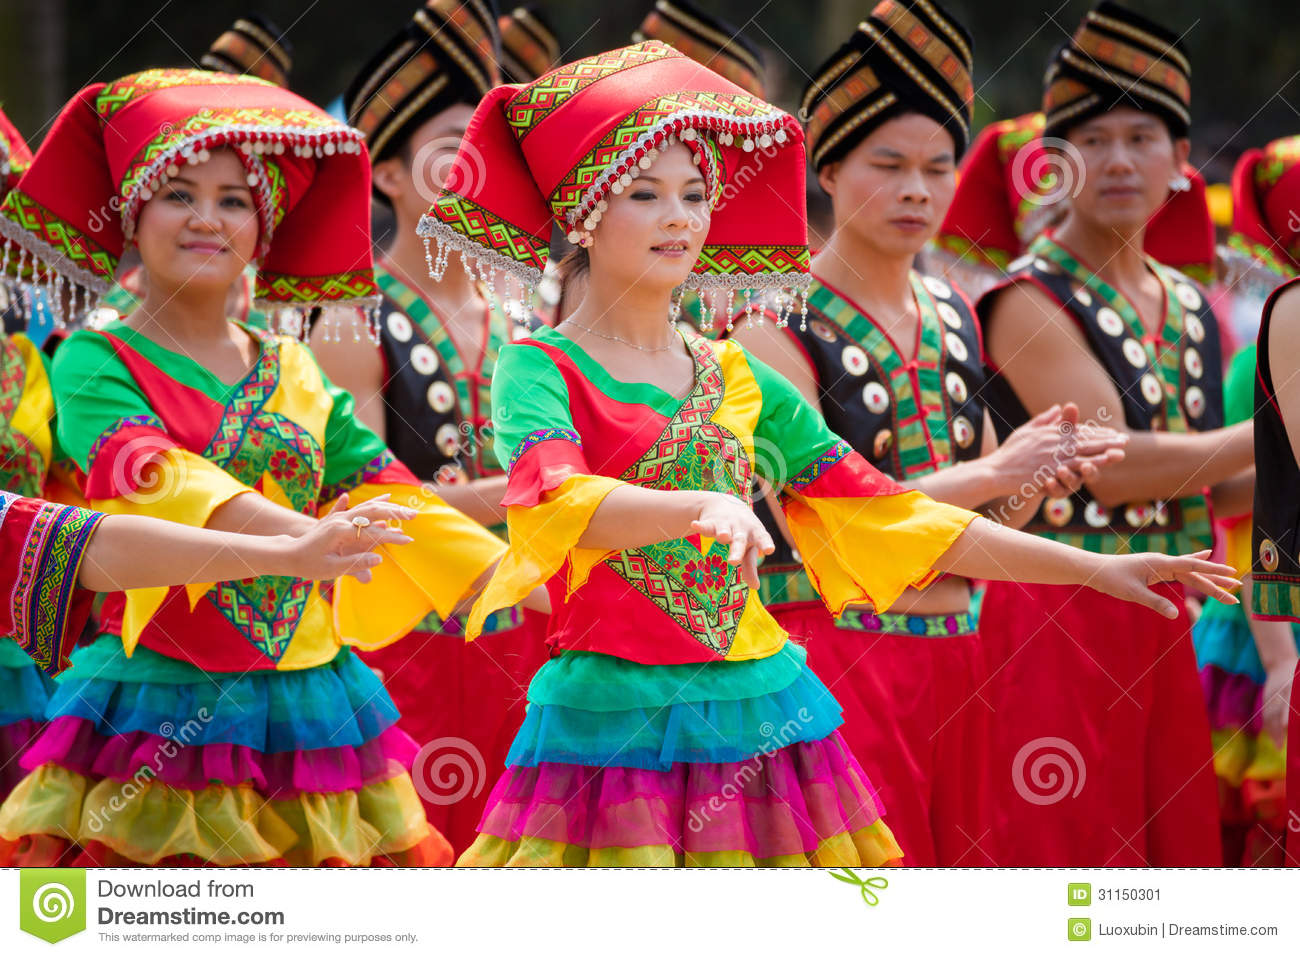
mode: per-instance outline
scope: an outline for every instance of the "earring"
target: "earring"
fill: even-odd
[[[1170,179],[1168,185],[1170,189],[1175,192],[1185,192],[1190,190],[1192,185],[1191,181],[1186,175],[1179,173]]]
[[[681,313],[681,309],[683,292],[683,288],[679,286],[674,289],[671,299],[669,318],[669,322],[670,326],[675,325],[679,318]]]
[[[594,245],[594,240],[590,231],[571,230],[566,237],[569,243],[585,248],[588,248]]]

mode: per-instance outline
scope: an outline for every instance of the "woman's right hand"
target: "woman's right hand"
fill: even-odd
[[[695,533],[730,546],[728,564],[739,567],[743,580],[752,588],[759,588],[758,567],[761,556],[771,554],[775,547],[772,538],[751,507],[735,496],[716,492],[705,492],[699,511],[691,526]]]

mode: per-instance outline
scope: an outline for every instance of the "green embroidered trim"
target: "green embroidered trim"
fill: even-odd
[[[1255,614],[1271,618],[1283,618],[1300,621],[1300,581],[1288,577],[1269,575],[1265,573],[1254,573],[1252,577],[1252,597]]]
[[[866,610],[850,608],[836,622],[836,627],[840,629],[884,634],[923,637],[947,637],[972,634],[978,631],[978,615],[969,611],[956,614],[927,614],[889,613],[877,614]]]

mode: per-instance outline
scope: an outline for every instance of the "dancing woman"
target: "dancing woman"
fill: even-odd
[[[579,60],[526,87],[498,87],[479,105],[445,190],[422,223],[436,270],[454,250],[477,259],[484,275],[503,270],[536,282],[554,219],[583,247],[574,268],[588,270],[584,301],[564,323],[504,349],[493,387],[498,453],[509,472],[507,502],[511,547],[470,616],[471,638],[486,615],[546,582],[554,607],[548,640],[558,653],[532,679],[527,716],[463,865],[875,865],[903,858],[865,775],[839,735],[840,708],[756,595],[758,559],[773,543],[749,506],[755,474],[783,493],[784,515],[820,595],[834,611],[864,601],[885,612],[908,585],[924,585],[940,573],[1081,583],[1176,613],[1148,584],[1167,579],[1197,581],[1218,595],[1233,581],[1201,557],[1098,556],[1023,535],[895,485],[835,436],[794,388],[734,342],[687,341],[671,326],[673,290],[684,284],[714,289],[782,287],[807,281],[802,135],[796,120],[660,43],[651,41]],[[473,156],[487,175],[471,176]]]
[[[345,577],[326,587],[294,575],[256,576],[179,588],[134,589],[108,596],[95,642],[75,652],[46,713],[51,724],[22,758],[30,772],[0,809],[0,835],[15,863],[370,865],[449,863],[450,847],[427,823],[408,773],[415,743],[393,727],[398,714],[375,676],[350,651],[395,641],[431,610],[450,615],[500,555],[503,545],[419,486],[372,432],[356,422],[349,398],[327,382],[304,345],[226,320],[226,292],[248,263],[256,261],[258,306],[374,305],[368,231],[368,162],[357,134],[294,94],[254,78],[187,70],[153,70],[85,88],[65,107],[27,173],[0,209],[10,269],[67,293],[59,299],[80,304],[83,292],[104,292],[127,242],[135,245],[148,277],[144,300],[123,322],[72,335],[59,349],[52,374],[61,445],[82,472],[90,506],[109,514],[154,516],[212,529],[298,536],[313,528],[319,510],[346,492],[356,504],[387,492],[419,513],[406,524],[414,543],[391,547],[367,584]],[[196,720],[200,727],[167,762],[151,759]]]

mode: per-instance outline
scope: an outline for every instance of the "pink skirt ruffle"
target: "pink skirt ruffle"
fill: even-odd
[[[811,853],[827,838],[868,828],[879,821],[884,811],[864,772],[836,731],[822,740],[795,744],[740,762],[691,764],[679,762],[666,771],[542,763],[534,767],[509,767],[493,789],[478,831],[513,842],[532,837],[588,848],[667,846],[684,853],[744,851],[759,859]]]
[[[91,778],[133,779],[144,768],[152,779],[183,790],[201,790],[216,782],[230,787],[249,781],[267,798],[288,798],[303,793],[328,793],[360,790],[363,786],[393,777],[409,768],[419,748],[411,737],[394,725],[361,746],[265,753],[237,744],[186,745],[141,731],[107,738],[97,733],[92,723],[80,718],[66,716],[53,719],[20,760],[23,769],[32,770],[51,762]]]

